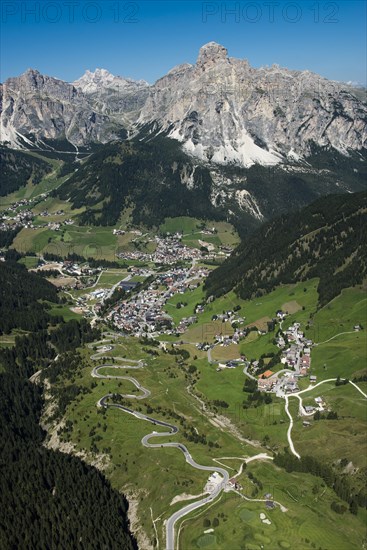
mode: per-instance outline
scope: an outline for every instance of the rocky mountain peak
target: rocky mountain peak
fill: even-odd
[[[211,65],[219,62],[228,60],[228,52],[226,48],[219,44],[215,42],[209,42],[200,48],[198,57],[197,61],[197,65],[201,65],[201,66],[209,64]]]
[[[126,88],[135,88],[146,87],[149,85],[143,80],[136,81],[130,78],[126,78],[114,75],[105,69],[96,68],[94,72],[87,70],[82,77],[72,83],[74,86],[86,93],[93,93],[103,90],[101,89],[115,88],[120,90]]]
[[[294,71],[274,65],[270,67],[252,68],[246,60],[228,57],[226,48],[215,42],[209,42],[200,48],[197,64],[178,65],[151,86],[144,82],[115,76],[105,69],[89,70],[72,85],[30,69],[20,77],[9,79],[0,90],[2,140],[17,146],[19,134],[54,138],[66,136],[74,144],[85,145],[93,141],[106,142],[119,136],[121,129],[136,131],[143,125],[155,125],[179,142],[189,154],[211,164],[236,164],[246,167],[256,164],[271,165],[292,161],[297,162],[311,156],[314,146],[330,148],[347,155],[352,151],[364,151],[367,147],[367,109],[361,92],[321,77],[309,71]]]

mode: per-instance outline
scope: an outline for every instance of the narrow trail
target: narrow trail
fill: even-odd
[[[295,450],[293,442],[291,436],[291,434],[293,426],[293,418],[289,411],[289,402],[288,397],[289,396],[285,395],[285,410],[290,420],[290,423],[287,432],[287,437],[291,452],[299,459],[301,458],[301,457],[297,451]]]
[[[324,341],[323,342],[315,343],[315,346],[318,346],[329,342],[342,335],[349,334],[356,334],[356,331],[346,331],[348,332],[343,332],[339,333]]]
[[[306,413],[303,404],[302,398],[300,395],[313,390],[323,384],[330,382],[336,382],[337,378],[333,378],[321,381],[314,385],[311,385],[307,388],[296,393],[284,396],[285,402],[285,410],[290,420],[290,423],[287,432],[287,437],[291,452],[295,456],[299,459],[301,459],[300,455],[295,449],[293,441],[291,435],[294,423],[293,418],[289,410],[289,397],[296,397],[299,401],[299,412],[304,416],[313,416],[314,413]],[[367,394],[363,392],[359,386],[351,381],[347,381],[353,386],[367,399]],[[343,381],[343,379],[340,380]]]

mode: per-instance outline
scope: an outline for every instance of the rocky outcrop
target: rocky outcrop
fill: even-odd
[[[42,139],[66,139],[71,143],[77,146],[85,145],[91,142],[105,142],[114,137],[116,132],[108,117],[95,111],[85,95],[76,89],[73,85],[54,78],[42,75],[37,71],[30,69],[19,77],[8,79],[3,86],[1,92],[2,105],[1,122],[1,142],[8,142],[15,147],[30,144],[29,140],[34,141],[42,148]]]
[[[185,150],[202,159],[224,164],[233,162],[246,167],[256,163],[266,165],[276,164],[287,159],[297,160],[310,154],[314,143],[321,147],[331,147],[347,155],[349,149],[358,151],[367,147],[367,107],[353,93],[352,89],[345,85],[327,80],[308,71],[292,71],[275,66],[257,69],[251,67],[247,61],[228,57],[226,48],[212,42],[202,47],[196,65],[182,65],[171,71],[150,88],[149,95],[140,115],[139,122],[144,123],[155,120],[165,129],[169,130],[170,136],[181,141]]]
[[[105,70],[88,71],[72,85],[30,69],[18,78],[7,79],[1,90],[1,141],[8,141],[13,146],[21,146],[29,135],[34,135],[38,142],[43,139],[66,139],[76,146],[85,146],[93,142],[104,143],[121,135],[121,130],[136,133],[141,126],[154,123],[154,127],[164,131],[172,138],[181,142],[184,150],[202,161],[217,164],[236,164],[246,168],[254,164],[273,165],[307,159],[315,146],[333,149],[345,155],[352,151],[362,151],[367,149],[367,105],[360,97],[362,92],[347,85],[325,79],[308,71],[292,71],[276,66],[253,69],[246,60],[230,58],[224,46],[211,42],[201,48],[196,64],[180,64],[151,86],[144,82],[114,76]]]

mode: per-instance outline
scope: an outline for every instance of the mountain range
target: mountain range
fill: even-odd
[[[222,164],[234,163],[246,167],[256,164],[271,165],[307,158],[312,152],[312,144],[332,148],[344,154],[350,151],[364,151],[367,146],[367,107],[363,99],[363,90],[353,88],[348,85],[328,80],[308,71],[293,71],[275,66],[256,69],[251,67],[248,61],[232,58],[223,46],[212,41],[201,48],[195,65],[185,64],[178,65],[152,85],[145,82],[115,76],[103,69],[88,71],[72,84],[41,74],[32,68],[18,77],[9,79],[1,86],[1,141],[8,142],[14,147],[27,146],[28,140],[35,141],[42,150],[44,139],[67,139],[74,147],[84,147],[96,143],[105,143],[120,136],[121,130],[136,134],[143,124],[153,124],[181,143],[184,150],[201,160]]]
[[[0,123],[1,141],[6,148],[37,151],[40,155],[57,156],[66,161],[65,174],[69,166],[71,177],[58,191],[60,197],[70,200],[76,207],[84,197],[88,208],[82,222],[109,224],[117,221],[122,209],[134,202],[137,221],[145,211],[150,225],[159,222],[163,214],[178,214],[218,217],[233,222],[242,233],[277,215],[305,205],[324,194],[354,192],[365,190],[367,170],[367,109],[365,90],[325,79],[308,71],[292,71],[275,65],[258,69],[251,67],[248,61],[229,57],[224,46],[211,42],[200,49],[196,64],[179,64],[153,84],[116,76],[103,69],[88,72],[71,84],[30,69],[20,76],[8,79],[0,88]],[[10,156],[2,154],[8,163]],[[6,173],[15,172],[11,166]],[[153,199],[146,203],[144,196]]]

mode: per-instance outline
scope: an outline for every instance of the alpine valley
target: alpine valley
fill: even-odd
[[[87,72],[72,84],[31,69],[4,82],[0,89],[0,280],[0,548],[27,548],[181,550],[206,548],[244,550],[361,550],[367,548],[367,441],[367,296],[367,104],[364,90],[308,72],[277,67],[252,68],[248,61],[229,57],[226,48],[211,41],[200,49],[196,64],[179,64],[153,84],[113,75],[103,68]]]

